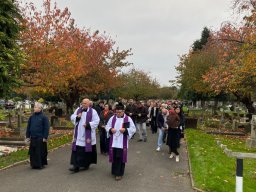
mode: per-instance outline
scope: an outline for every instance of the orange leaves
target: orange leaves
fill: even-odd
[[[231,64],[235,64],[235,61],[236,60],[232,59],[228,62]]]
[[[91,35],[89,30],[82,30],[77,28],[68,9],[60,10],[55,3],[53,7],[51,5],[51,0],[44,0],[43,7],[44,11],[41,12],[37,11],[33,4],[28,4],[22,8],[25,19],[22,24],[27,28],[21,34],[21,45],[27,56],[27,61],[22,69],[22,78],[26,83],[27,86],[37,87],[38,90],[43,91],[48,90],[53,93],[63,95],[70,94],[70,90],[85,93],[92,90],[97,93],[106,89],[111,89],[115,84],[115,80],[118,68],[128,65],[130,63],[124,62],[125,58],[130,55],[130,50],[124,51],[113,51],[114,42],[108,37],[99,34],[98,30]]]

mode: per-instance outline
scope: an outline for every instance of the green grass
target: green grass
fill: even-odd
[[[7,156],[0,157],[0,169],[6,167],[15,163],[21,161],[28,159],[28,149],[22,149],[11,153]],[[65,135],[63,136],[58,138],[50,139],[48,142],[48,150],[50,150],[58,147],[67,143],[71,142],[72,138],[72,135]]]
[[[194,179],[195,187],[202,189],[206,191],[217,192],[230,192],[235,191],[236,165],[236,159],[228,157],[223,151],[216,143],[216,138],[217,138],[230,149],[234,151],[252,152],[256,152],[256,149],[251,150],[245,148],[245,144],[244,140],[235,138],[231,138],[223,136],[219,136],[209,135],[199,130],[191,129],[186,129],[186,135],[188,142],[188,146],[191,163],[193,179]],[[244,159],[244,179],[243,188],[245,192],[254,192],[256,189],[256,159]]]

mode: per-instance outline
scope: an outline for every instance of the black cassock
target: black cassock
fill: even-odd
[[[112,167],[111,171],[112,175],[117,176],[122,176],[124,175],[125,167],[125,163],[123,163],[123,149],[119,148],[113,148],[113,160]]]
[[[124,175],[125,167],[125,163],[123,161],[123,149],[119,148],[113,148],[113,160],[111,170],[112,175],[117,176],[122,176]],[[123,123],[123,127],[127,129],[126,130],[124,133],[128,138],[128,130],[127,130],[130,126],[130,122],[125,122],[127,123]]]
[[[44,140],[41,138],[31,138],[29,150],[30,160],[30,164],[32,168],[43,168],[43,166],[48,164],[47,161],[47,153],[48,155],[47,148],[47,143],[42,141]]]
[[[71,165],[73,165],[75,167],[80,167],[89,168],[90,164],[97,164],[97,154],[96,145],[92,145],[92,152],[85,152],[85,147],[77,146],[76,147],[76,151],[72,151],[71,158]]]

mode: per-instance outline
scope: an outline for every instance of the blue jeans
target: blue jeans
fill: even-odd
[[[138,130],[140,139],[146,139],[147,137],[146,126],[146,122],[142,123],[136,123],[136,126]]]
[[[158,138],[157,146],[160,147],[163,145],[163,141],[164,129],[162,128],[157,128],[159,129],[159,133]]]

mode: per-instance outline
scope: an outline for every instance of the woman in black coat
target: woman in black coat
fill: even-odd
[[[105,104],[104,109],[105,110],[101,111],[100,116],[99,130],[100,136],[100,148],[101,154],[107,155],[109,150],[109,138],[108,134],[105,129],[105,126],[110,118],[112,117],[114,113],[113,113],[111,105]]]

